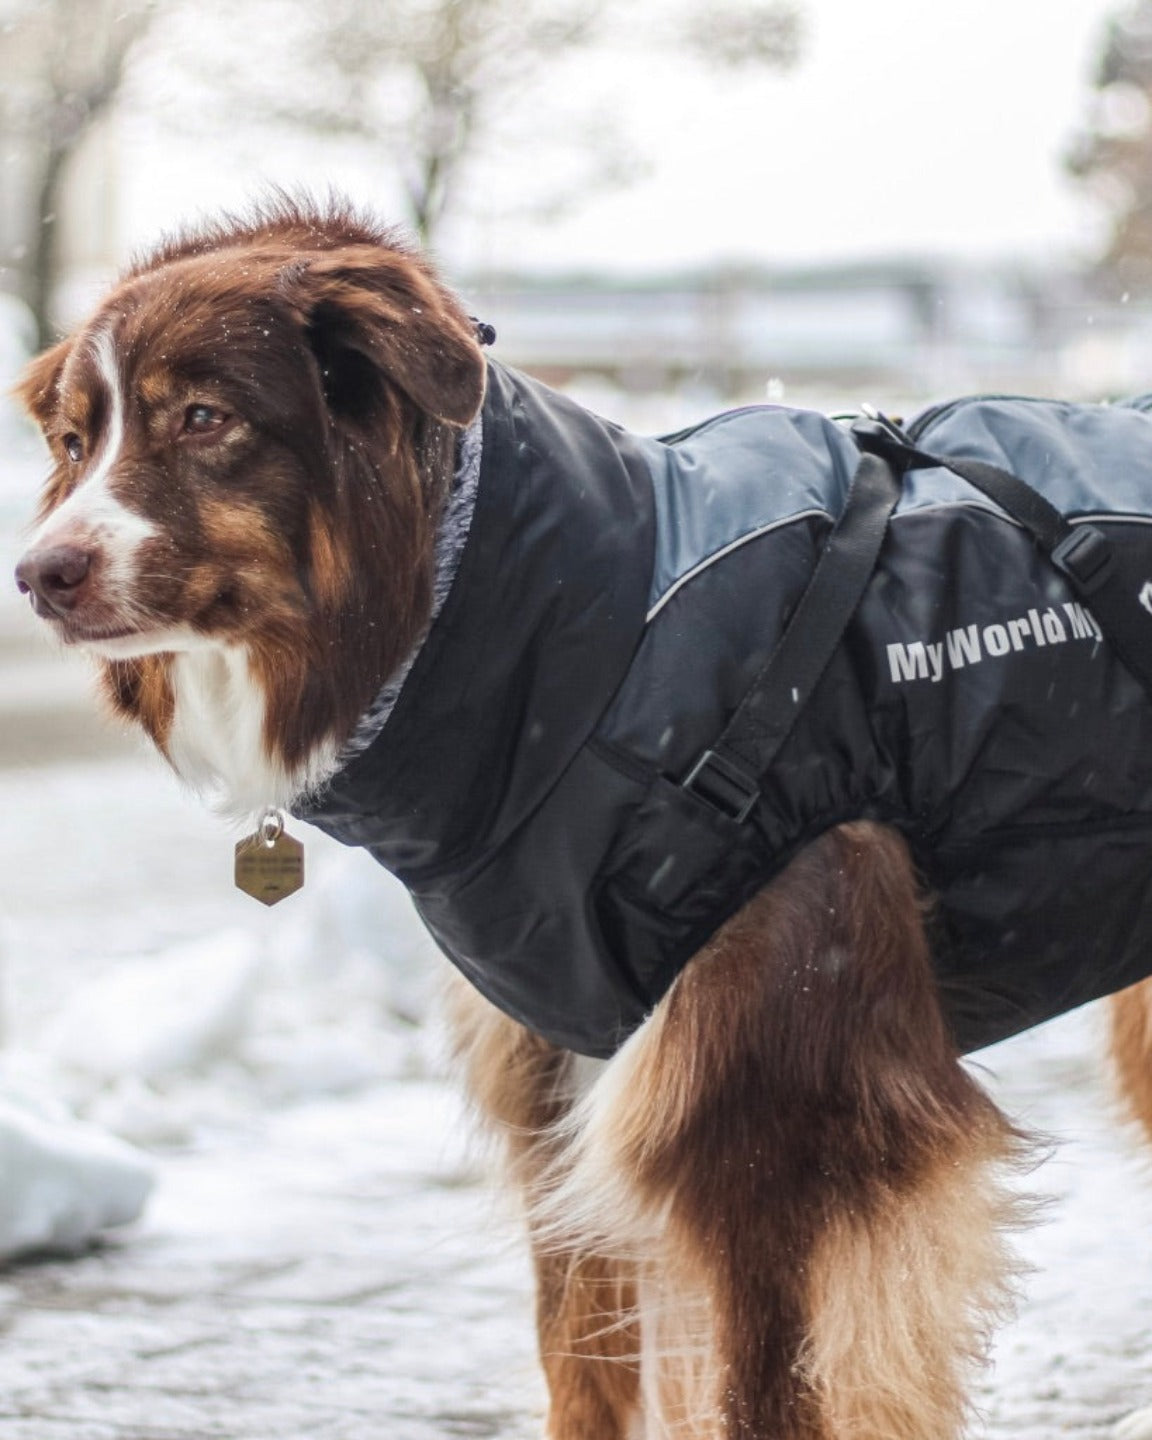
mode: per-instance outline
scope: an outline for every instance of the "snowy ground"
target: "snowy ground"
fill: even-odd
[[[143,1204],[142,1218],[76,1258],[13,1262],[0,1275],[0,1440],[413,1440],[538,1434],[542,1397],[532,1358],[530,1283],[513,1223],[487,1189],[450,1088],[438,1078],[430,1027],[419,1023],[436,966],[401,897],[370,862],[310,835],[307,888],[271,912],[231,890],[231,832],[187,799],[152,758],[101,731],[78,699],[79,677],[62,661],[36,649],[0,595],[0,1246],[34,1234],[37,1215],[59,1242]],[[1018,1320],[1001,1334],[973,1440],[1105,1437],[1117,1416],[1152,1399],[1152,1177],[1112,1114],[1097,1060],[1099,1017],[1089,1010],[979,1057],[1004,1105],[1060,1144],[1029,1183],[1054,1199],[1045,1221],[1020,1242],[1032,1265]],[[0,583],[12,545],[0,540]]]
[[[0,1438],[294,1438],[531,1435],[539,1397],[531,1362],[527,1269],[511,1223],[481,1181],[452,1092],[435,1077],[430,1031],[409,1018],[423,1013],[432,963],[402,901],[362,859],[310,836],[307,889],[270,913],[230,889],[231,833],[185,799],[144,759],[0,772],[5,1038],[0,1085],[42,1106],[51,1098],[147,1150],[157,1182],[140,1222],[85,1258],[14,1265],[0,1281]]]
[[[269,913],[229,889],[230,834],[184,798],[144,757],[0,772],[6,1086],[58,1101],[149,1150],[158,1184],[140,1222],[85,1259],[14,1266],[0,1284],[0,1440],[311,1437],[531,1436],[541,1398],[532,1366],[527,1270],[513,1230],[468,1157],[458,1108],[430,1067],[427,1031],[400,1018],[420,1012],[429,960],[401,902],[371,866],[312,837],[308,888]],[[989,1438],[1043,1440],[1055,1435],[1104,1436],[1112,1419],[1152,1397],[1152,1257],[1146,1239],[1152,1185],[1111,1116],[1095,1063],[1097,1019],[1089,1011],[982,1056],[1009,1108],[1062,1142],[1033,1183],[1056,1200],[1045,1223],[1022,1242],[1033,1264],[1019,1321],[1004,1332],[983,1398]]]

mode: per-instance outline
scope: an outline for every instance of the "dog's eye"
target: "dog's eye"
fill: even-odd
[[[64,436],[61,443],[70,461],[77,463],[81,461],[84,453],[82,440],[76,433],[70,432]]]
[[[189,436],[206,436],[218,431],[232,418],[224,411],[205,403],[195,403],[188,406],[184,414],[181,434]]]

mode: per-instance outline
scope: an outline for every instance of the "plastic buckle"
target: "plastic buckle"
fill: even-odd
[[[742,769],[710,748],[701,755],[682,784],[683,788],[739,824],[744,822],[761,796],[759,787]]]
[[[875,455],[901,467],[906,467],[914,454],[915,446],[898,424],[871,407],[866,407],[863,417],[854,421],[850,428],[850,433],[861,452]]]
[[[1111,576],[1115,567],[1115,558],[1110,541],[1097,528],[1083,523],[1074,527],[1051,551],[1052,562],[1073,580],[1078,591],[1087,595],[1093,594],[1103,586]]]

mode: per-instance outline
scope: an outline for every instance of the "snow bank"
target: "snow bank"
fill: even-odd
[[[78,1252],[103,1230],[128,1223],[138,1218],[153,1184],[153,1169],[139,1152],[94,1127],[9,1096],[0,1096],[0,1260],[36,1252]]]
[[[229,863],[234,835],[140,761],[0,772],[7,819],[0,831],[0,874],[6,875],[0,929],[0,1260],[38,1249],[78,1249],[105,1227],[136,1217],[149,1191],[150,1164],[126,1142],[149,1149],[203,1149],[253,1142],[284,1109],[428,1073],[432,1043],[423,1023],[434,983],[433,949],[401,888],[369,858],[308,831],[308,885],[272,912],[232,889]],[[42,862],[68,836],[68,873]]]
[[[220,927],[190,942],[161,944],[158,953],[102,958],[88,949],[89,974],[60,985],[63,976],[39,970],[39,989],[57,991],[40,1023],[23,1024],[16,1005],[0,1061],[0,1261],[35,1252],[79,1252],[105,1229],[137,1219],[153,1184],[153,1165],[129,1140],[147,1146],[199,1143],[206,1135],[255,1123],[262,1109],[355,1090],[423,1070],[421,1021],[427,1005],[430,967],[407,902],[376,868],[363,874],[338,855],[318,864],[306,901],[265,928]],[[0,971],[6,972],[26,948],[8,924],[0,944]]]
[[[40,1046],[65,1067],[108,1082],[127,1075],[146,1082],[182,1072],[197,1071],[214,1060],[234,1054],[248,1027],[261,968],[254,937],[239,931],[225,931],[172,948],[160,956],[123,963],[72,994],[41,1035]]]

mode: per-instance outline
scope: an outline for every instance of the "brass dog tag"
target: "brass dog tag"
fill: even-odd
[[[256,832],[238,841],[235,847],[234,878],[237,888],[266,905],[271,906],[300,889],[304,882],[304,846],[285,831],[283,817],[278,811],[269,810],[264,815]]]

